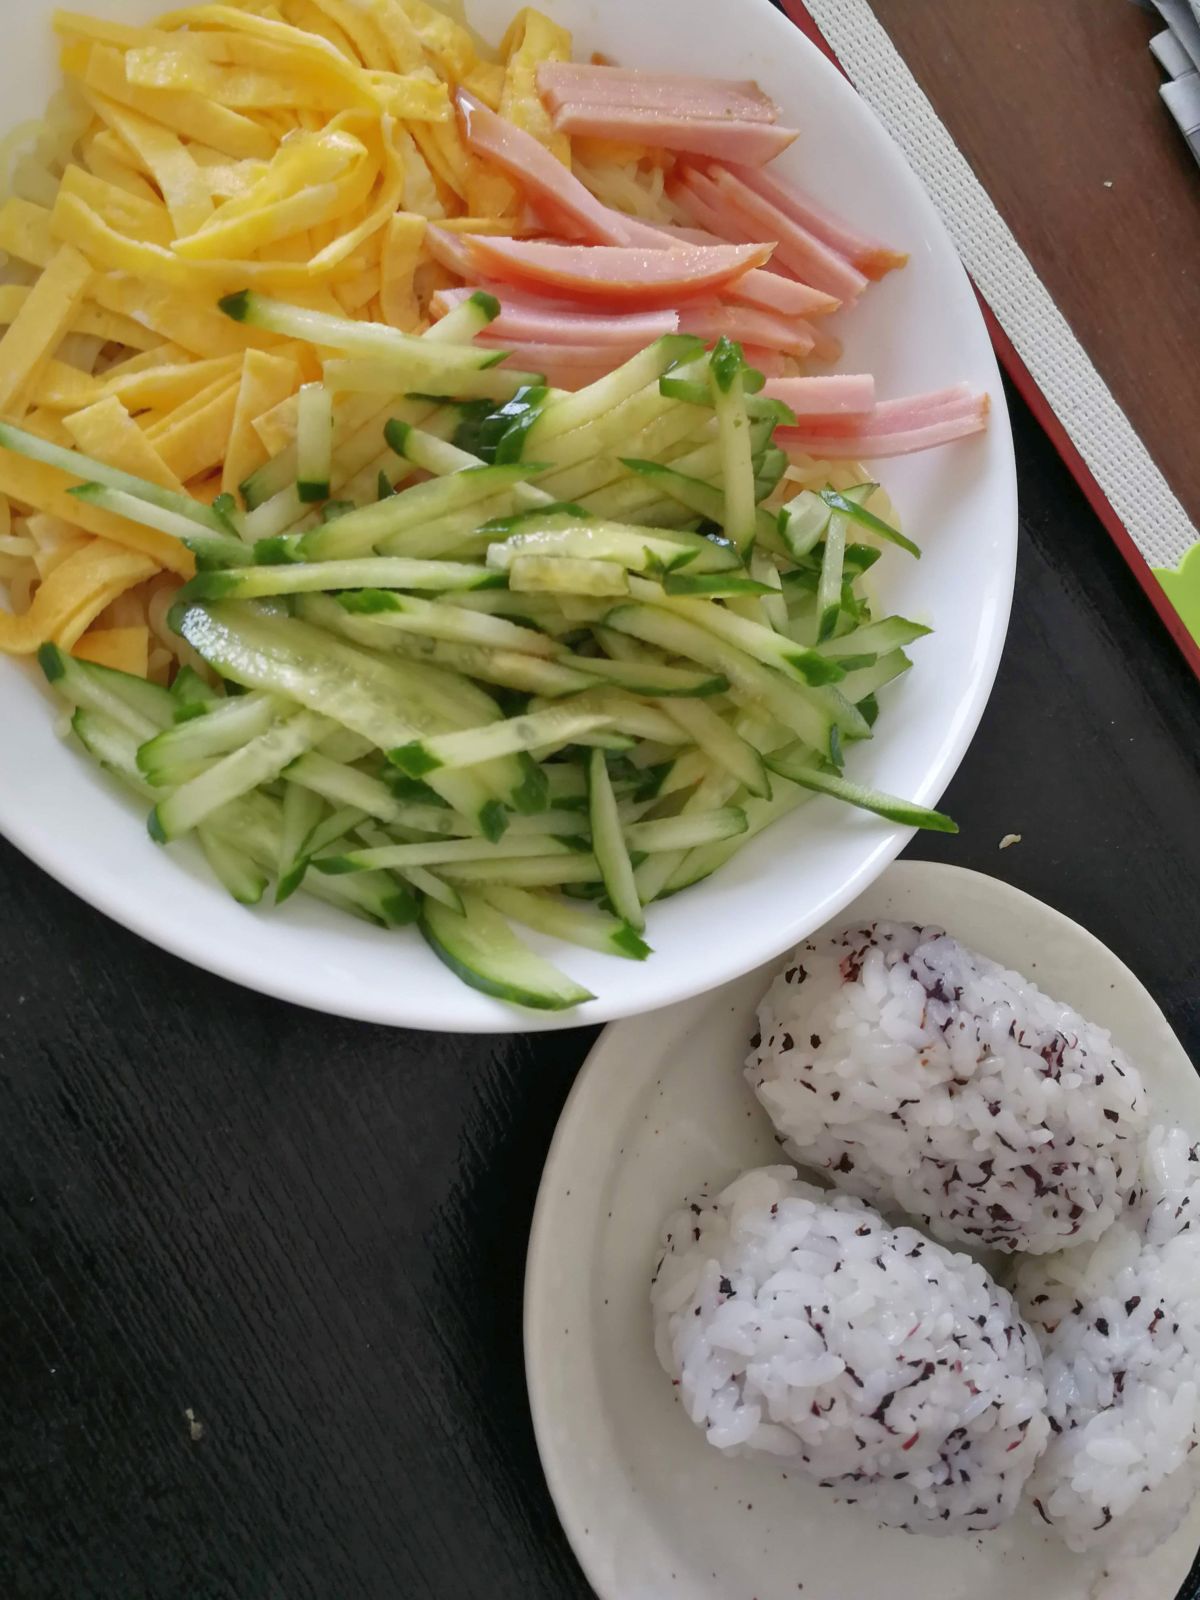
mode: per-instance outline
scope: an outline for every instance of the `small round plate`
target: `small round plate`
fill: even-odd
[[[1106,1575],[1096,1556],[1075,1556],[1032,1518],[1022,1516],[992,1534],[935,1540],[885,1529],[774,1463],[721,1459],[686,1418],[654,1356],[648,1291],[659,1228],[667,1213],[705,1180],[718,1187],[748,1167],[779,1158],[769,1125],[739,1073],[757,1004],[777,964],[772,962],[711,994],[605,1030],[579,1077],[555,1135],[540,1189],[529,1250],[525,1305],[526,1366],[537,1444],[560,1518],[589,1581],[604,1600],[841,1600],[883,1592],[892,1600],[1005,1600],[1020,1592],[1070,1600],[1167,1600],[1179,1589],[1200,1541],[1200,1504],[1174,1538],[1130,1571]],[[1019,971],[1108,1030],[1142,1067],[1155,1118],[1200,1129],[1200,1079],[1149,993],[1111,951],[1063,915],[997,880],[950,866],[896,863],[829,928],[879,917],[943,925],[971,947]]]

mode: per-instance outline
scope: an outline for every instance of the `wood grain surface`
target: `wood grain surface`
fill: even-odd
[[[524,1249],[539,1173],[559,1110],[593,1032],[494,1040],[399,1033],[315,1016],[253,995],[186,966],[101,918],[8,848],[0,845],[0,1585],[6,1600],[581,1600],[589,1593],[559,1530],[536,1457],[524,1391],[520,1323]],[[1200,691],[1042,433],[1016,405],[1023,534],[1013,624],[995,696],[947,801],[963,834],[913,851],[999,875],[1061,908],[1112,946],[1152,988],[1193,1055],[1200,1055],[1196,906],[1200,897]]]
[[[1160,17],[1125,0],[871,0],[872,7],[1196,525],[1200,525],[1200,374],[1200,170],[1158,92],[1162,73],[1148,51],[1148,39],[1164,26]]]

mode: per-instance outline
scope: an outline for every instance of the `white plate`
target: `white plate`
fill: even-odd
[[[966,750],[993,682],[1007,623],[1015,564],[1016,498],[1011,439],[998,371],[970,285],[929,200],[874,116],[829,63],[765,0],[543,0],[544,9],[576,29],[579,54],[603,49],[632,64],[757,77],[804,133],[782,165],[848,218],[912,253],[909,267],[873,287],[845,324],[845,370],[873,370],[886,397],[967,381],[992,397],[992,423],[984,438],[882,465],[882,477],[926,553],[919,563],[890,550],[875,570],[889,607],[937,626],[914,652],[917,666],[888,693],[876,739],[852,755],[852,776],[924,803],[936,803]],[[50,698],[32,670],[0,660],[5,769],[0,784],[0,831],[67,887],[152,942],[233,980],[304,1005],[377,1022],[443,1029],[503,1032],[569,1026],[643,1012],[710,989],[800,940],[861,891],[901,849],[908,832],[821,798],[769,831],[712,880],[651,910],[649,935],[657,953],[642,965],[543,943],[598,1000],[567,1016],[522,1013],[468,989],[441,966],[412,930],[384,934],[298,896],[282,911],[248,912],[230,900],[186,849],[162,850],[147,840],[140,811],[53,733]],[[54,80],[49,19],[55,0],[24,0],[5,20],[17,30],[0,59],[0,105],[5,124],[38,113]],[[485,37],[499,39],[517,0],[467,0],[466,12]],[[89,0],[103,15],[142,20],[157,9],[150,0]]]
[[[526,1366],[535,1431],[547,1479],[569,1539],[592,1585],[605,1600],[840,1600],[878,1593],[895,1600],[1011,1600],[1016,1594],[1090,1600],[1097,1558],[1074,1556],[1032,1517],[983,1536],[933,1539],[876,1527],[868,1515],[834,1502],[818,1487],[765,1461],[722,1459],[686,1417],[654,1356],[648,1287],[663,1218],[706,1180],[717,1189],[741,1170],[780,1158],[769,1124],[740,1076],[756,1008],[775,966],[748,974],[712,995],[607,1029],[589,1057],[561,1117],[540,1188],[529,1249],[525,1303]],[[995,880],[947,865],[896,863],[831,928],[878,917],[941,924],[974,949],[1014,968],[1110,1031],[1143,1069],[1155,1118],[1200,1129],[1200,1080],[1152,997],[1106,946],[1058,912]],[[1138,1566],[1138,1596],[1172,1600],[1200,1543],[1200,1506],[1172,1539]],[[1124,1575],[1105,1600],[1134,1600],[1134,1588]]]

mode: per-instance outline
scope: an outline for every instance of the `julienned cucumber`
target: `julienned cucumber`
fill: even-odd
[[[487,863],[572,854],[581,847],[571,840],[544,836],[515,837],[511,834],[496,842],[476,838],[440,839],[417,843],[387,844],[346,851],[339,854],[320,857],[314,864],[325,874],[338,876],[365,870],[405,870],[412,867],[438,867],[473,862]]]
[[[419,723],[444,727],[445,719],[429,701],[447,687],[434,669],[386,661],[296,620],[266,617],[245,607],[190,606],[178,621],[179,630],[191,645],[225,677],[248,688],[260,688],[286,696],[385,748],[405,744],[421,731]],[[503,830],[503,820],[490,805],[495,797],[472,772],[435,774],[430,784],[451,804],[469,816],[486,817],[490,831]]]
[[[423,561],[392,557],[367,557],[358,559],[252,566],[200,573],[180,591],[183,602],[224,599],[245,600],[310,592],[398,588],[437,592],[449,590],[498,587],[504,580],[481,564]]]
[[[909,666],[903,650],[929,630],[901,616],[873,617],[861,579],[886,543],[917,547],[865,508],[876,486],[774,495],[786,458],[770,436],[784,409],[756,394],[762,381],[727,340],[707,356],[693,339],[664,339],[574,395],[530,384],[466,342],[496,314],[497,302],[480,292],[420,338],[248,294],[227,298],[229,315],[320,347],[326,377],[295,396],[295,438],[247,482],[248,515],[220,496],[211,509],[0,424],[0,443],[79,478],[78,498],[188,541],[199,575],[182,591],[171,620],[208,666],[180,671],[171,691],[43,649],[44,671],[72,706],[79,742],[153,806],[150,831],[163,842],[194,830],[218,878],[239,901],[257,903],[273,877],[279,901],[300,889],[389,926],[420,917],[427,940],[470,984],[520,1005],[563,1008],[589,996],[515,937],[506,919],[593,951],[642,959],[646,903],[696,882],[813,790],[905,825],[952,830],[950,819],[842,776],[845,753],[872,734],[882,688]],[[433,398],[454,390],[493,397],[467,405]]]
[[[152,812],[149,827],[152,836],[161,843],[176,838],[196,827],[220,807],[276,777],[297,756],[314,745],[330,728],[329,721],[310,711],[300,711],[278,721],[198,775],[181,784],[168,799],[160,802]]]
[[[251,558],[250,548],[235,534],[225,531],[216,531],[199,523],[179,510],[149,501],[136,494],[97,482],[87,482],[68,490],[69,494],[98,508],[177,538],[192,550],[200,568],[247,565]]]
[[[38,650],[38,661],[47,680],[71,705],[104,715],[142,741],[171,726],[175,715],[175,703],[169,691],[135,676],[75,658],[53,643],[46,643]]]
[[[199,837],[202,850],[214,875],[231,896],[242,905],[256,906],[262,899],[269,882],[269,874],[227,836],[213,830],[201,830]]]
[[[634,823],[624,829],[626,846],[629,850],[650,853],[687,849],[719,841],[747,831],[747,819],[744,811],[735,807],[724,807],[693,815],[681,815]]]
[[[532,555],[521,555],[513,559],[508,570],[509,585],[512,592],[612,599],[627,596],[629,592],[628,574],[624,566],[616,562],[586,558]]]
[[[467,343],[499,316],[502,307],[498,299],[485,291],[479,290],[450,310],[447,314],[425,331],[421,337],[428,343]]]
[[[504,572],[517,557],[536,555],[615,562],[637,572],[685,570],[700,573],[715,573],[741,569],[737,554],[728,544],[683,531],[643,527],[562,512],[523,514],[507,538],[488,547],[487,565]]]
[[[389,752],[389,758],[411,776],[423,778],[444,768],[469,768],[501,756],[573,743],[582,735],[608,726],[614,719],[611,713],[590,707],[578,709],[572,705],[564,705],[490,724],[483,727],[411,742]]]
[[[645,917],[634,879],[633,867],[623,834],[616,800],[602,750],[592,750],[588,764],[589,810],[593,848],[610,902],[616,915],[639,933],[645,928]]]
[[[957,823],[944,814],[850,781],[840,776],[817,768],[803,754],[797,756],[784,753],[766,756],[767,765],[779,775],[800,786],[841,800],[904,826],[948,833],[958,833]]]
[[[304,851],[305,843],[320,821],[324,811],[320,795],[291,780],[284,787],[281,811],[281,827],[276,867],[277,881],[275,903],[282,903],[298,889],[303,881],[308,867],[308,858]]]
[[[650,384],[655,384],[669,370],[702,354],[702,341],[687,335],[667,335],[645,349],[598,382],[543,408],[529,426],[522,430],[522,454],[533,458],[539,449],[575,429],[584,427],[609,413]]]
[[[359,321],[276,301],[250,290],[223,297],[219,308],[234,320],[278,334],[352,354],[392,361],[402,374],[416,366],[419,370],[446,374],[484,369],[496,360],[496,351],[464,343],[458,346],[441,343],[435,352],[427,339],[403,333],[384,324]]]
[[[832,489],[821,490],[821,497],[831,509],[842,514],[885,540],[902,548],[915,557],[920,558],[920,546],[886,522],[869,511],[863,503],[876,486],[871,484],[863,486],[867,494],[848,492],[844,494]]]
[[[421,910],[421,930],[434,953],[467,984],[502,1001],[538,1010],[566,1010],[594,998],[592,993],[558,971],[519,939],[503,916],[480,895],[463,888],[461,893],[464,910],[460,913],[427,898]]]
[[[269,695],[259,692],[227,699],[204,716],[187,720],[143,743],[138,750],[137,766],[150,783],[160,787],[177,785],[193,774],[194,769],[238,749],[264,733],[279,716],[281,704]]]
[[[928,626],[897,616],[862,625],[849,634],[827,640],[820,648],[823,655],[835,658],[859,658],[863,656],[878,656],[919,640],[932,631]]]
[[[712,395],[709,386],[704,382],[667,375],[660,380],[660,392],[666,397],[679,400],[694,406],[712,408]],[[755,393],[747,392],[745,396],[747,414],[752,419],[769,419],[773,424],[789,426],[795,425],[797,419],[794,412],[784,402]]]
[[[626,923],[604,913],[543,894],[534,893],[511,885],[493,884],[480,889],[481,896],[503,915],[540,933],[604,953],[643,961],[652,951],[637,932]]]
[[[332,464],[333,428],[332,395],[322,382],[302,385],[298,397],[296,447],[297,453],[297,488],[301,501],[308,503],[327,499],[329,495]]]
[[[368,589],[340,594],[339,604],[352,614],[371,618],[384,635],[395,631],[495,650],[515,651],[542,659],[554,657],[559,652],[553,640],[537,630],[500,617],[464,609],[444,600],[433,601],[389,590]]]
[[[718,424],[724,488],[724,503],[721,521],[727,535],[740,552],[746,552],[756,535],[756,500],[755,477],[744,378],[745,364],[740,347],[723,337],[717,342],[709,362],[709,383]]]
[[[233,534],[235,530],[227,517],[220,512],[185,494],[165,488],[105,464],[96,459],[51,442],[9,423],[0,422],[0,447],[66,473],[83,483],[96,483],[132,496],[148,504],[181,517],[198,527],[219,534]]]
[[[382,501],[369,504],[305,534],[299,547],[304,560],[345,559],[369,554],[382,540],[392,538],[402,531],[476,504],[542,470],[539,466],[482,466],[416,485]]]
[[[622,464],[651,481],[663,493],[678,501],[699,517],[714,522],[722,523],[726,508],[722,491],[711,484],[669,466],[635,457],[622,458]],[[778,517],[757,506],[754,512],[754,536],[772,546],[778,541]]]

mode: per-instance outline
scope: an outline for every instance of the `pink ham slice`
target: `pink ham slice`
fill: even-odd
[[[762,373],[769,379],[782,375],[785,369],[785,359],[778,351],[764,347],[748,344],[743,347],[743,355],[750,366]]]
[[[501,313],[488,327],[483,338],[506,344],[513,340],[570,346],[640,349],[658,338],[679,331],[679,315],[674,309],[606,316],[525,295],[507,287],[489,286],[486,290],[501,301]],[[474,288],[439,289],[432,298],[431,309],[439,317],[475,293]]]
[[[672,242],[682,242],[701,245],[709,245],[724,242],[719,236],[700,227],[689,227],[676,224],[656,223],[653,230],[668,236]]]
[[[501,363],[522,371],[540,373],[550,385],[557,388],[574,390],[595,382],[612,371],[615,365],[636,353],[640,346],[634,343],[624,350],[609,346],[574,345],[507,340],[501,345],[498,341],[495,347],[507,351],[507,362]],[[485,338],[478,341],[485,346],[491,342]]]
[[[824,332],[819,326],[811,325],[815,343],[811,354],[811,359],[822,363],[831,364],[839,360],[843,353],[843,344],[836,336]]]
[[[734,216],[728,206],[720,203],[719,197],[709,191],[713,188],[695,168],[683,168],[667,182],[666,193],[673,203],[701,228],[731,242],[742,242],[751,237],[751,231],[745,223]]]
[[[798,131],[775,124],[744,120],[707,119],[625,107],[566,103],[552,115],[555,130],[572,137],[579,136],[612,140],[752,166],[764,165],[793,143]]]
[[[986,412],[987,398],[964,384],[957,384],[943,389],[876,403],[868,419],[873,431],[904,431],[914,427],[968,414],[982,405]],[[831,413],[806,419],[806,429],[833,436],[861,431],[864,424],[859,418]]]
[[[735,177],[782,213],[847,260],[855,268],[869,279],[879,279],[889,271],[904,265],[909,257],[876,240],[860,235],[834,214],[826,210],[791,183],[756,167],[747,166],[731,169]]]
[[[756,83],[627,69],[600,65],[549,62],[541,65],[536,76],[540,95],[552,114],[567,105],[659,111],[678,118],[722,119],[773,124],[778,120],[779,110]]]
[[[615,213],[592,196],[589,190],[554,156],[531,135],[498,115],[461,88],[456,98],[464,136],[472,151],[516,180],[542,217],[558,229],[563,218],[590,241],[618,246],[630,242]]]
[[[811,352],[815,342],[812,329],[801,319],[789,319],[751,307],[718,304],[686,305],[680,314],[680,331],[700,337],[709,344],[725,336],[744,345],[757,345],[788,355],[803,357]]]
[[[825,314],[838,308],[837,299],[772,272],[754,269],[724,288],[725,295],[752,314],[756,312],[768,318],[792,319],[792,324],[763,322],[753,323],[758,329],[772,328],[771,337],[782,339],[776,348],[807,353],[815,348],[828,359],[828,339],[795,319]],[[604,234],[621,238],[628,244],[656,250],[671,250],[681,246],[722,247],[722,241],[707,232],[682,239],[675,230],[662,229],[601,206]],[[431,253],[440,264],[467,281],[480,276],[467,236],[432,227],[427,234]],[[560,326],[572,311],[557,311],[549,323],[544,320],[546,305],[542,305],[543,322],[536,330],[530,325],[527,337],[553,343],[556,337],[546,330],[557,320]],[[673,314],[669,307],[645,324],[645,343],[671,330],[665,320]],[[447,309],[456,293],[461,298],[472,291],[442,291],[441,299]],[[575,185],[591,200],[590,194],[564,169],[560,169],[567,185]],[[576,306],[573,314],[587,316],[586,306]],[[507,312],[512,290],[504,294]],[[574,216],[581,217],[582,211],[576,206]],[[514,326],[512,337],[521,337]]]
[[[776,428],[774,440],[792,455],[805,454],[824,459],[849,460],[889,457],[932,448],[985,430],[990,399],[962,385],[935,393],[878,403],[870,413],[856,417],[845,415],[803,418],[798,426]]]
[[[765,386],[764,393],[787,404],[800,419],[812,416],[851,416],[860,419],[875,407],[875,381],[872,375],[839,374],[827,376],[808,376],[774,379]]]
[[[728,218],[730,226],[776,242],[776,260],[806,283],[851,303],[863,292],[869,280],[843,257],[748,186],[729,169],[715,164],[704,173],[691,170],[683,180],[689,188],[702,196],[717,215]]]
[[[462,279],[469,281],[479,275],[467,247],[465,234],[429,225],[426,231],[426,246],[436,262]]]
[[[755,269],[725,291],[729,298],[786,316],[808,317],[828,314],[838,309],[841,303],[834,297],[770,270]],[[657,224],[650,226],[639,219],[612,213],[620,217],[630,234],[632,242],[654,248],[670,247],[681,242],[709,245],[722,242],[720,236],[703,229],[680,229]],[[747,242],[744,237],[726,242]]]
[[[725,291],[729,299],[786,316],[810,317],[827,315],[839,308],[841,301],[807,285],[769,270],[758,270],[748,273]]]
[[[671,309],[690,299],[711,297],[770,258],[770,245],[701,247],[682,245],[669,249],[570,245],[470,234],[461,241],[474,270],[464,276],[497,280],[555,298],[569,298],[595,309]],[[444,230],[428,229],[431,250],[441,260],[442,241],[432,238]]]

